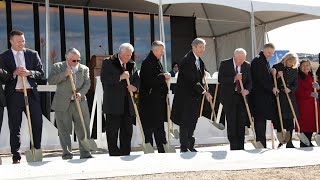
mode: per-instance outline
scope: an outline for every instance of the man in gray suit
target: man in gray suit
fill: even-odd
[[[51,109],[55,110],[55,117],[58,129],[58,133],[61,145],[63,150],[63,154],[62,159],[72,159],[73,157],[71,145],[71,140],[70,135],[72,132],[72,121],[74,124],[74,128],[79,142],[80,156],[81,159],[86,158],[92,158],[92,157],[89,151],[85,150],[80,141],[80,140],[84,138],[84,133],[80,118],[73,95],[69,76],[72,75],[75,83],[77,100],[79,100],[85,123],[87,134],[89,134],[89,126],[90,116],[86,96],[85,96],[89,89],[90,85],[89,69],[87,66],[80,64],[80,53],[77,49],[73,48],[68,50],[65,55],[66,61],[55,63],[52,68],[51,72],[48,79],[49,84],[53,85],[57,85],[56,93],[55,93]]]

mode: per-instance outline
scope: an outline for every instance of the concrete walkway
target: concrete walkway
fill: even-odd
[[[200,171],[207,170],[236,170],[260,168],[287,167],[313,165],[320,164],[320,148],[316,147],[305,148],[287,149],[283,148],[279,149],[267,149],[255,150],[251,144],[247,143],[245,148],[252,150],[238,151],[229,151],[229,146],[226,145],[220,146],[197,148],[199,152],[195,153],[190,152],[180,154],[177,148],[177,153],[165,154],[148,154],[144,155],[142,151],[133,152],[131,156],[121,157],[111,157],[107,154],[94,154],[95,158],[83,160],[79,159],[79,156],[75,156],[73,160],[66,161],[62,160],[60,154],[56,155],[52,153],[45,155],[43,162],[32,163],[27,164],[24,156],[20,165],[15,165],[11,164],[11,157],[2,158],[4,163],[0,167],[0,179],[84,179],[146,174],[173,172]],[[293,143],[298,147],[298,142]]]

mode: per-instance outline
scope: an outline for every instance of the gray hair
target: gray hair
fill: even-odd
[[[235,48],[234,55],[235,56],[239,54],[244,54],[246,57],[247,53],[246,50],[242,48],[237,48],[236,50]]]
[[[78,50],[75,48],[71,48],[67,50],[65,54],[65,57],[70,57],[71,54],[75,54],[76,55],[81,56],[79,50]]]
[[[154,41],[152,44],[151,49],[153,50],[157,48],[162,46],[163,47],[165,48],[165,44],[161,41]]]
[[[191,45],[193,46],[191,47],[196,47],[197,45],[202,44],[206,45],[206,43],[204,39],[200,38],[195,38],[197,39],[194,39]]]
[[[129,51],[133,52],[134,51],[134,47],[129,43],[124,43],[120,45],[119,50],[119,54],[120,52],[123,53],[129,50]]]

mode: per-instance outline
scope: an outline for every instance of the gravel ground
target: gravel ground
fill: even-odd
[[[315,166],[308,166],[288,168],[283,168],[261,169],[248,170],[230,171],[203,171],[195,172],[173,173],[168,173],[147,175],[131,176],[120,177],[110,178],[102,178],[108,180],[161,180],[168,179],[173,180],[180,179],[187,180],[185,179],[196,180],[213,180],[211,179],[218,180],[253,180],[257,179],[262,180],[276,180],[280,179],[287,180],[298,180],[302,179],[307,180],[311,179],[315,180],[320,179],[320,164]]]

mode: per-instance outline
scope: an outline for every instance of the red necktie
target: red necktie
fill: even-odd
[[[123,62],[122,67],[123,71],[126,71],[126,68],[124,63]]]

